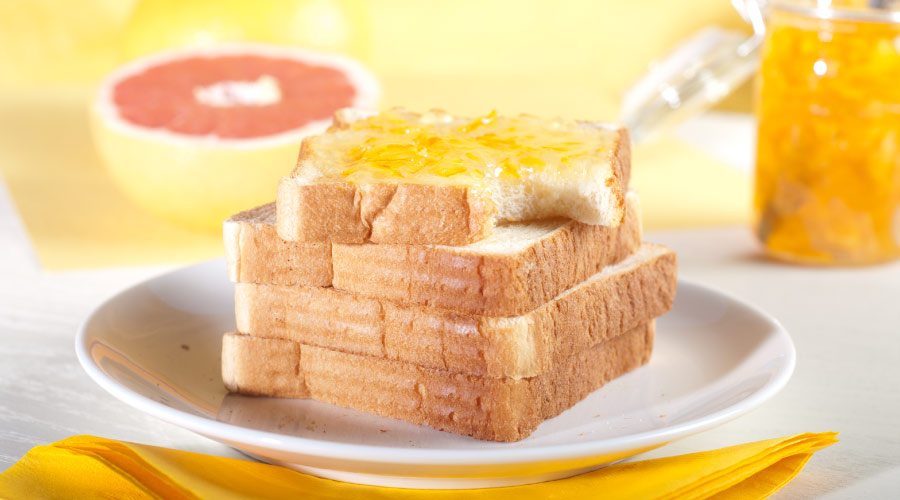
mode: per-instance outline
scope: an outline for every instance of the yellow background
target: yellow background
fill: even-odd
[[[171,46],[241,39],[286,43],[349,53],[367,62],[383,84],[383,106],[402,105],[417,109],[440,107],[462,114],[481,114],[494,108],[503,113],[525,112],[588,119],[615,120],[620,94],[644,72],[650,61],[661,56],[677,42],[707,24],[744,28],[727,0],[535,1],[487,0],[425,1],[401,0],[352,1],[312,0],[273,0],[269,2],[147,0],[138,4],[110,0],[68,1],[64,0],[0,1],[0,169],[43,265],[51,269],[195,260],[222,254],[219,235],[198,234],[164,223],[143,212],[120,194],[99,164],[88,134],[86,106],[96,79],[129,57]],[[635,148],[632,185],[642,193],[646,228],[744,222],[749,212],[749,183],[743,175],[674,140],[666,138]],[[744,88],[725,106],[747,110],[749,93]]]

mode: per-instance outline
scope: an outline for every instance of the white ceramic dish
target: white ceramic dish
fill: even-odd
[[[403,487],[442,488],[472,488],[534,483],[578,474],[727,422],[761,404],[786,384],[794,368],[795,352],[789,336],[778,322],[755,308],[719,292],[681,280],[674,308],[658,320],[655,351],[649,364],[606,385],[558,417],[544,422],[531,436],[517,443],[483,442],[312,401],[284,400],[227,395],[221,381],[219,357],[222,333],[233,329],[233,285],[227,281],[224,261],[216,260],[174,271],[121,292],[97,308],[78,332],[75,349],[82,366],[99,385],[135,408],[241,450],[264,461],[286,465],[314,475],[350,482]]]

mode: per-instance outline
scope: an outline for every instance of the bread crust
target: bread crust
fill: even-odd
[[[596,226],[570,221],[545,237],[536,240],[521,251],[505,254],[475,252],[465,247],[392,245],[388,244],[332,245],[333,287],[367,296],[389,299],[401,303],[451,309],[459,312],[492,316],[516,316],[532,310],[609,265],[619,262],[636,251],[641,245],[640,209],[637,196],[632,194],[628,198],[625,221],[617,227]]]
[[[318,182],[307,184],[290,177],[285,177],[279,182],[276,201],[278,234],[282,239],[290,241],[349,243],[394,243],[416,245],[434,244],[460,246],[481,240],[490,235],[494,226],[497,209],[487,191],[469,186],[438,186],[434,185],[381,183],[357,185],[338,180]]]
[[[631,151],[630,138],[627,128],[621,127],[617,130],[618,139],[615,143],[615,148],[612,155],[611,166],[613,175],[605,181],[608,187],[614,192],[613,198],[616,202],[619,208],[620,220],[624,220],[626,209],[625,205],[628,186],[630,185],[631,163]]]
[[[560,414],[609,381],[646,363],[651,355],[654,336],[654,322],[650,319],[613,338],[561,360],[553,370],[535,377],[516,379],[472,376],[385,359],[345,353],[285,340],[262,339],[233,333],[226,334],[223,343],[223,359],[233,360],[223,364],[223,376],[229,391],[250,395],[307,398],[397,419],[483,440],[516,441],[527,437],[545,420]],[[234,367],[251,367],[261,362],[265,369],[236,371]]]
[[[331,243],[323,242],[287,242],[278,237],[275,224],[275,203],[270,203],[232,216],[223,223],[223,232],[227,267],[230,279],[234,282],[264,283],[288,285],[299,284],[314,286],[331,286],[333,277],[332,270]]]
[[[460,313],[438,308],[404,305],[387,300],[368,298],[330,288],[237,284],[235,299],[237,331],[255,336],[286,339],[339,351],[402,361],[423,366],[488,377],[531,377],[550,371],[556,362],[623,332],[642,322],[661,315],[673,305],[675,295],[677,267],[674,253],[662,247],[645,243],[640,252],[607,271],[598,273],[530,312],[516,317],[495,317]]]
[[[226,252],[230,277],[235,282],[288,285],[329,286],[370,297],[382,298],[404,303],[456,310],[460,312],[493,316],[514,316],[530,311],[606,266],[620,261],[638,249],[641,243],[640,207],[637,194],[628,193],[625,220],[617,227],[595,226],[569,221],[518,250],[504,253],[489,252],[478,248],[430,245],[364,244],[332,244],[325,242],[287,242],[277,235],[274,224],[274,203],[232,216],[224,225]]]
[[[224,385],[229,392],[250,395],[295,398],[309,398],[310,394],[305,384],[304,373],[296,365],[300,357],[300,344],[276,339],[255,338],[243,335],[225,335],[223,339],[221,371]]]

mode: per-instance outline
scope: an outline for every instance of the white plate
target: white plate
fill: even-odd
[[[725,294],[681,280],[674,308],[658,320],[655,351],[649,364],[606,385],[563,414],[543,423],[530,437],[515,443],[485,442],[307,400],[285,400],[227,395],[221,380],[219,359],[222,334],[233,329],[233,286],[227,279],[224,261],[216,260],[181,269],[145,282],[116,295],[96,309],[79,331],[76,340],[77,357],[88,374],[114,396],[142,411],[234,447],[265,461],[285,465],[319,476],[350,482],[405,487],[442,488],[470,488],[532,483],[578,474],[727,422],[761,404],[786,384],[793,370],[796,352],[788,335],[778,322],[759,310]]]

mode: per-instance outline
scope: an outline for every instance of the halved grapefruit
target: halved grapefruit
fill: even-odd
[[[278,179],[292,170],[303,137],[326,129],[335,110],[345,107],[374,107],[380,90],[373,75],[356,61],[345,57],[279,46],[241,43],[164,52],[138,59],[116,70],[101,83],[92,110],[92,130],[99,152],[116,181],[132,199],[150,211],[172,221],[196,228],[220,230],[222,221],[235,212],[273,200]]]

